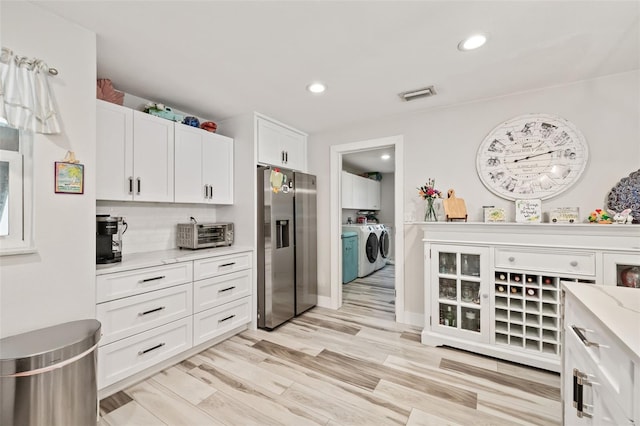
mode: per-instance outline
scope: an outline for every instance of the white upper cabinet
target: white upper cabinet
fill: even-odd
[[[354,175],[342,170],[341,175],[342,182],[341,183],[342,191],[341,195],[342,203],[342,209],[348,209],[355,208],[353,198],[353,187]]]
[[[379,210],[380,208],[381,189],[380,182],[375,180],[364,178],[364,187],[366,188],[367,202],[367,208],[373,210]]]
[[[134,190],[133,199],[139,201],[169,202],[173,201],[174,191],[174,122],[139,111],[134,111],[134,124],[133,129],[134,151]]]
[[[267,164],[300,171],[306,171],[307,139],[306,134],[300,132],[276,122],[269,120],[262,116],[256,116],[256,121],[258,153],[258,163]]]
[[[233,204],[233,139],[193,127],[175,123],[175,202],[222,204]]]
[[[375,180],[370,179],[359,176],[343,171],[342,174],[342,208],[347,209],[380,210],[380,199],[381,195],[380,182]]]
[[[96,159],[96,198],[102,200],[132,200],[133,193],[133,110],[101,100],[97,100],[96,124],[97,136]]]
[[[162,202],[173,201],[173,183],[174,143],[173,122],[111,103],[97,100],[97,143],[96,198],[100,200],[129,200]]]

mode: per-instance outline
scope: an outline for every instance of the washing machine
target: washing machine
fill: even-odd
[[[375,271],[379,255],[379,249],[378,238],[380,234],[380,230],[376,226],[378,225],[344,225],[342,228],[342,232],[356,232],[358,235],[358,277],[363,277],[368,275]]]
[[[388,258],[390,254],[390,233],[388,229],[384,225],[380,224],[381,225],[377,225],[379,233],[378,240],[378,244],[379,248],[378,253],[378,257],[375,264],[375,270],[379,270],[386,266]]]

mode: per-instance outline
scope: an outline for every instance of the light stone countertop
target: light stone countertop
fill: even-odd
[[[195,250],[183,249],[175,249],[128,254],[124,254],[121,262],[109,264],[102,264],[96,265],[96,275],[102,275],[142,268],[151,267],[206,258],[249,252],[253,252],[253,248],[240,246],[229,246]]]
[[[610,331],[612,336],[616,338],[630,353],[634,353],[637,359],[640,360],[640,289],[623,287],[594,285],[578,283],[563,283],[563,288],[570,293],[586,308],[593,313],[595,319]]]

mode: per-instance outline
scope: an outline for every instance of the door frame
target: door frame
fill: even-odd
[[[330,146],[330,181],[331,189],[330,212],[331,281],[330,290],[330,304],[333,309],[337,309],[342,306],[342,284],[341,239],[342,215],[341,199],[342,155],[393,146],[395,167],[394,176],[394,225],[395,293],[395,314],[396,322],[404,323],[404,227],[403,223],[404,213],[403,186],[404,177],[403,164],[403,135],[367,140]]]

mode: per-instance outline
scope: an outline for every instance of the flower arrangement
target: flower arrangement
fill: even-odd
[[[435,180],[430,178],[429,177],[426,184],[422,186],[417,188],[419,195],[422,199],[427,200],[427,207],[425,213],[424,221],[437,221],[437,217],[435,211],[433,203],[436,198],[441,198],[441,191],[435,189]]]
[[[595,223],[608,224],[612,223],[611,217],[609,216],[607,212],[601,209],[595,209],[597,210],[591,212],[588,218],[589,222],[591,223]]]

